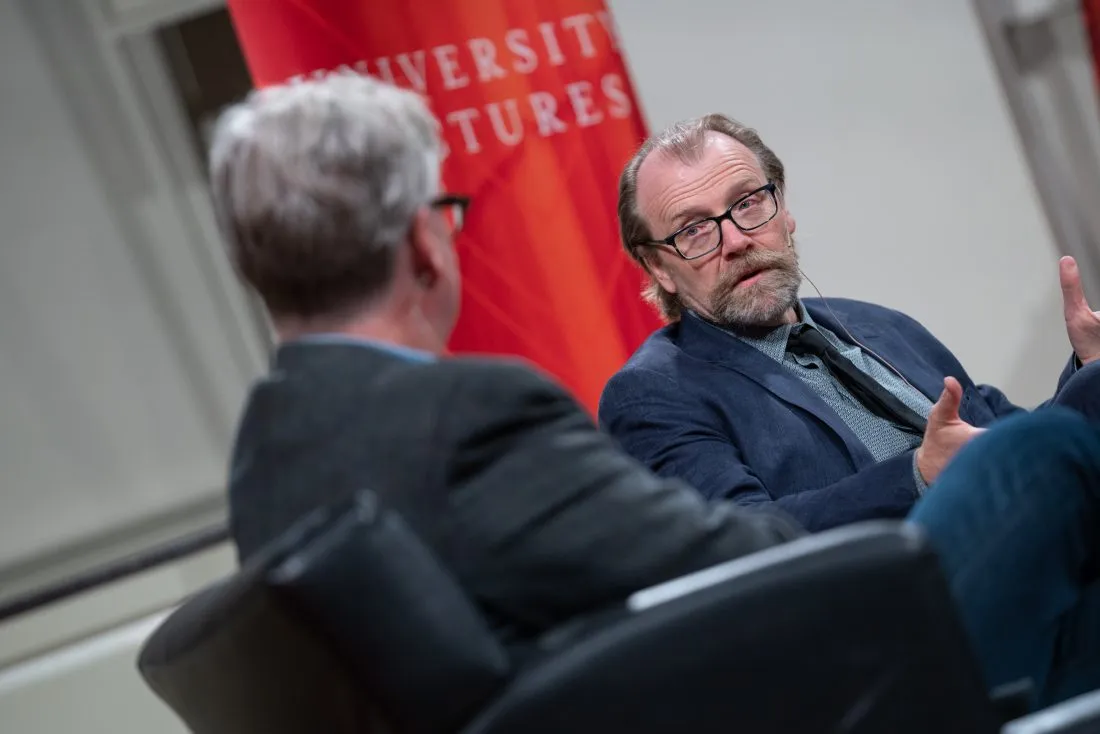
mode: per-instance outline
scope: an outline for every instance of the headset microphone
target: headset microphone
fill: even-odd
[[[906,384],[915,391],[919,392],[901,372],[882,356],[855,338],[832,308],[828,300],[824,296],[813,280],[808,277],[799,265],[795,265],[798,271],[814,290],[826,308],[851,342],[876,358]],[[790,231],[787,229],[787,246],[793,249],[793,243]]]

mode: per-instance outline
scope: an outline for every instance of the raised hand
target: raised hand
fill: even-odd
[[[958,413],[964,393],[960,384],[954,377],[946,377],[944,381],[944,391],[933,406],[929,415],[922,445],[917,449],[916,456],[917,468],[926,483],[931,484],[964,444],[985,430],[973,426],[962,420]]]
[[[1091,309],[1084,295],[1078,266],[1073,257],[1062,257],[1059,263],[1060,282],[1063,298],[1064,315],[1068,337],[1076,355],[1082,364],[1087,364],[1100,358],[1100,314]]]

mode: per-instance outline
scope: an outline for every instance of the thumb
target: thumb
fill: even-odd
[[[960,383],[953,377],[947,376],[944,380],[944,391],[931,409],[928,421],[929,425],[936,424],[944,424],[961,420],[959,414],[963,391]]]
[[[1059,277],[1063,298],[1064,315],[1067,321],[1082,310],[1088,310],[1088,306],[1083,292],[1078,265],[1073,257],[1067,256],[1060,259],[1059,264]]]

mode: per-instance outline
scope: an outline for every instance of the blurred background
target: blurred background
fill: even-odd
[[[254,302],[239,289],[222,253],[204,181],[205,140],[215,113],[247,92],[252,84],[227,13],[219,0],[0,0],[0,504],[0,732],[180,732],[184,729],[141,683],[133,666],[137,647],[168,610],[188,593],[231,571],[236,559],[222,538],[224,472],[236,416],[249,382],[265,368],[270,334]],[[1017,403],[1033,406],[1050,395],[1069,349],[1062,322],[1056,258],[1065,253],[1078,257],[1092,304],[1100,303],[1100,130],[1090,44],[1078,2],[923,0],[779,0],[769,3],[708,0],[609,0],[638,97],[651,130],[684,117],[720,110],[758,128],[787,164],[790,208],[796,217],[804,269],[824,294],[857,298],[899,308],[922,322],[956,353],[977,381],[997,384]],[[175,560],[117,580],[96,570],[119,561],[141,566],[167,542]]]

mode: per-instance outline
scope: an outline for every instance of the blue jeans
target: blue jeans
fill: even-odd
[[[1078,413],[1060,408],[1050,408],[1004,420],[965,447],[912,510],[909,520],[923,527],[938,554],[989,687],[1030,678],[1036,690],[1035,706],[1045,706],[1100,686],[1100,424],[1091,424]]]

